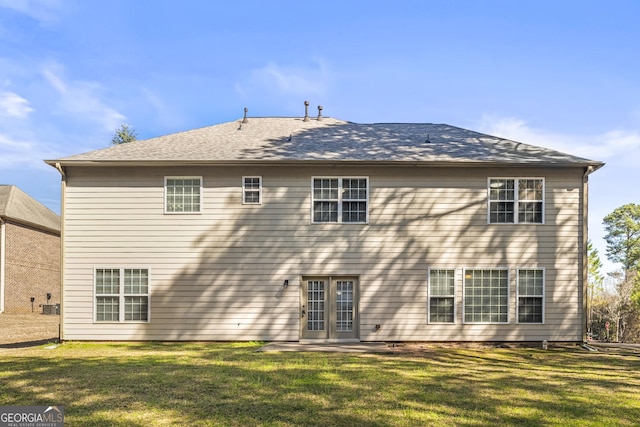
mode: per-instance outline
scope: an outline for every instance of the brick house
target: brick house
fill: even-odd
[[[42,304],[60,304],[60,217],[13,185],[0,185],[0,313],[28,313],[41,311]]]

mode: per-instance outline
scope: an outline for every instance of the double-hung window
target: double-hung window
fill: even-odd
[[[262,178],[259,176],[244,176],[243,179],[243,204],[261,204],[262,182]]]
[[[488,197],[489,201],[488,206],[488,223],[493,224],[503,223],[510,224],[521,224],[525,223],[534,224],[544,224],[544,178],[489,178],[488,189]]]
[[[95,272],[95,318],[97,322],[147,322],[149,318],[149,269],[131,268],[97,268]]]
[[[200,213],[202,205],[201,197],[202,191],[202,177],[165,177],[165,213]]]
[[[314,177],[312,180],[312,222],[317,223],[367,223],[368,219],[368,178],[364,177],[346,177],[342,178],[334,177]]]
[[[517,277],[518,291],[518,323],[544,323],[544,269],[519,269]]]
[[[508,323],[509,290],[509,274],[507,269],[491,269],[487,270],[471,269],[467,269],[464,273],[464,323]]]
[[[430,269],[429,272],[429,323],[454,323],[455,319],[455,270],[441,269]]]

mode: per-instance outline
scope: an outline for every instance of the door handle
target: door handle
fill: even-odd
[[[302,306],[301,317],[304,318],[306,313],[305,307],[304,305]]]

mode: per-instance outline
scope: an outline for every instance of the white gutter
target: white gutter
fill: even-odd
[[[61,205],[60,240],[60,308],[59,317],[60,321],[59,326],[59,339],[62,340],[64,336],[64,310],[65,306],[64,302],[65,296],[65,217],[66,195],[66,174],[60,163],[56,163],[55,168],[61,173]]]
[[[160,160],[80,160],[66,161],[46,160],[45,163],[58,169],[58,165],[65,167],[69,166],[96,167],[122,167],[187,166],[280,166],[284,165],[293,166],[297,165],[302,166],[316,165],[349,166],[359,165],[364,166],[396,166],[449,167],[527,167],[533,168],[540,167],[564,168],[569,167],[593,167],[591,173],[604,165],[599,162],[592,162],[588,161],[582,162],[560,162],[551,164],[542,162],[476,161],[434,160],[429,161],[415,160],[369,160],[347,159],[268,159],[248,160],[244,159],[212,160],[182,159]]]
[[[581,274],[582,276],[582,341],[587,343],[588,319],[587,313],[589,309],[587,296],[588,290],[588,255],[587,251],[588,241],[588,192],[589,188],[588,181],[588,176],[600,167],[587,166],[583,175],[583,183],[582,196],[583,200],[582,207],[582,270]]]

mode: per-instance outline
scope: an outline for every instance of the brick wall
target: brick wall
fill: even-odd
[[[7,221],[5,228],[6,243],[5,252],[5,313],[30,313],[32,309],[31,297],[35,298],[33,305],[33,312],[42,313],[41,304],[56,304],[61,302],[60,297],[60,237],[55,234],[39,230],[17,223]],[[47,301],[47,293],[51,293],[51,299]]]

